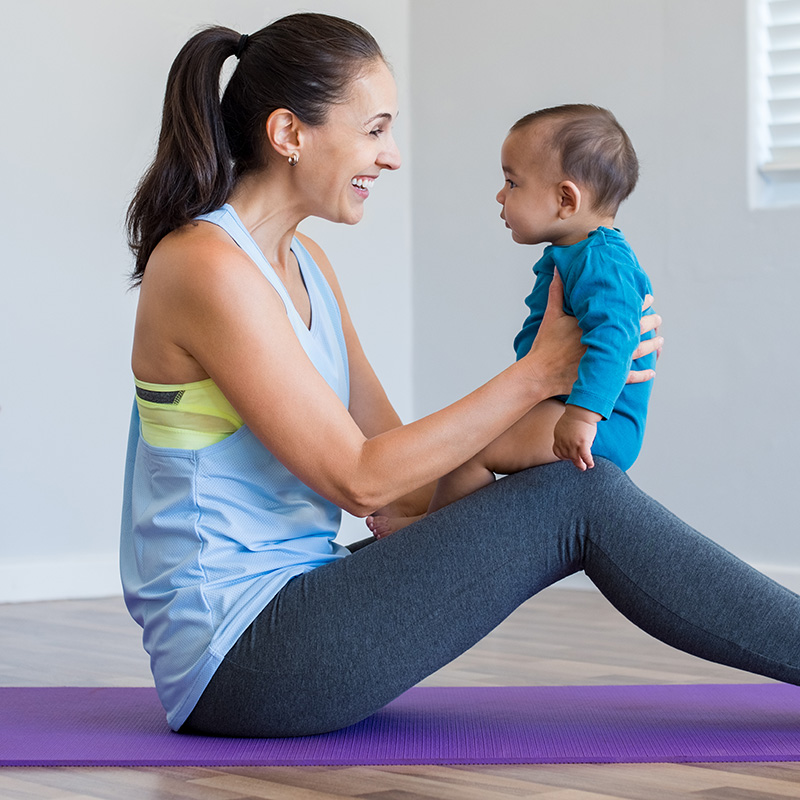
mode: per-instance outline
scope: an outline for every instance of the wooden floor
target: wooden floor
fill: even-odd
[[[622,765],[584,765],[461,767],[220,768],[12,768],[0,769],[0,799],[102,800],[233,800],[252,798],[283,800],[323,800],[335,798],[374,800],[533,798],[537,800],[672,800],[683,797],[698,800],[773,800],[800,797],[800,763],[768,764]],[[528,603],[474,649],[425,681],[430,686],[766,682],[760,678],[700,661],[650,639],[618,615],[597,593],[554,587]],[[120,598],[98,600],[0,605],[0,628],[3,646],[0,658],[0,686],[81,685],[89,686],[152,685],[137,626],[128,618]]]

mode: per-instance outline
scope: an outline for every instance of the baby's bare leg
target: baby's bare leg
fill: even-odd
[[[509,429],[470,460],[439,480],[429,508],[429,512],[439,509],[493,482],[496,474],[512,474],[531,467],[553,462],[558,460],[553,451],[553,430],[564,411],[564,405],[561,401],[550,399],[537,405]]]
[[[510,474],[558,460],[553,452],[553,432],[556,424],[564,412],[564,403],[554,399],[549,399],[537,405],[513,426],[470,460],[439,480],[427,513],[439,509],[495,481],[495,474]],[[377,538],[382,538],[420,519],[420,517],[390,517],[377,515],[366,518],[367,526]]]

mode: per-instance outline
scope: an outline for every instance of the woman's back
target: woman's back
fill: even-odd
[[[334,543],[341,516],[340,509],[305,485],[282,464],[245,425],[215,444],[197,449],[160,447],[148,441],[136,407],[133,414],[126,471],[121,558],[123,584],[128,608],[144,630],[144,645],[150,655],[156,684],[171,725],[180,727],[227,651],[264,606],[293,577],[343,556],[347,551]],[[204,218],[222,228],[252,261],[279,294],[299,341],[311,362],[346,407],[348,403],[349,381],[347,357],[338,306],[333,293],[305,247],[296,239],[292,245],[307,288],[312,311],[311,328],[306,327],[281,283],[231,206],[226,206]]]

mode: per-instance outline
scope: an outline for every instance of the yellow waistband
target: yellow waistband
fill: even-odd
[[[170,385],[149,383],[135,379],[137,404],[142,424],[142,435],[147,442],[155,446],[183,449],[199,449],[223,440],[243,426],[243,421],[211,378],[197,382]]]

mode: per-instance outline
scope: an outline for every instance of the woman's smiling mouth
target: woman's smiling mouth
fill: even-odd
[[[370,190],[374,184],[375,178],[368,176],[358,176],[351,179],[351,184],[359,195],[364,198],[368,197]]]

